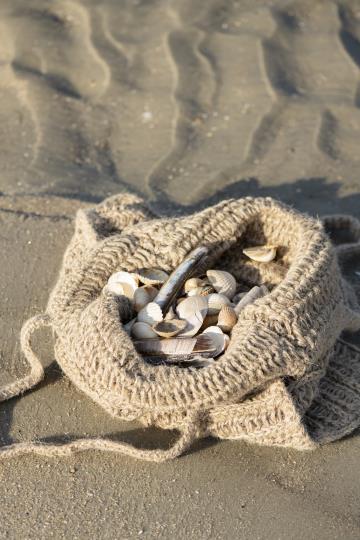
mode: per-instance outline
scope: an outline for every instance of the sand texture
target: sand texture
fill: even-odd
[[[0,251],[3,255],[0,267],[0,379],[6,383],[27,370],[20,352],[18,336],[22,321],[45,308],[49,291],[55,282],[62,255],[73,230],[74,211],[108,195],[129,189],[142,194],[159,213],[171,215],[194,210],[229,196],[271,195],[314,215],[344,211],[360,217],[360,1],[340,0],[259,1],[243,0],[131,0],[1,0],[0,5]],[[201,441],[186,456],[171,463],[156,465],[91,452],[60,461],[27,456],[0,464],[0,539],[85,538],[128,539],[132,538],[227,539],[358,539],[360,535],[360,437],[356,434],[312,454],[262,448],[238,442]],[[52,440],[103,433],[147,447],[166,446],[174,435],[114,421],[73,387],[53,361],[50,334],[43,331],[35,342],[47,368],[45,381],[34,392],[0,405],[0,444],[36,438]]]

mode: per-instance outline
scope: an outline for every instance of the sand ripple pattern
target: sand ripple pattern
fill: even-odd
[[[0,85],[0,141],[2,170],[0,192],[43,192],[73,196],[80,193],[90,197],[100,197],[129,187],[157,201],[179,203],[185,205],[206,199],[242,179],[255,178],[263,185],[287,183],[303,178],[324,177],[331,183],[346,173],[349,186],[358,183],[360,116],[360,13],[357,1],[237,2],[218,0],[197,3],[192,0],[104,0],[100,3],[93,0],[3,0],[0,9],[0,59],[2,70]]]

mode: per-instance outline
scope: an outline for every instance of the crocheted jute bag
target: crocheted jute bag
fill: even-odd
[[[360,222],[351,217],[336,216],[315,220],[269,198],[230,199],[193,215],[159,220],[137,196],[122,194],[110,198],[89,210],[78,210],[74,235],[66,251],[57,284],[51,294],[45,314],[36,316],[24,325],[21,335],[22,349],[31,367],[30,375],[0,389],[0,401],[12,398],[37,384],[43,377],[43,369],[30,344],[31,333],[40,326],[51,325],[54,337],[56,360],[70,380],[111,415],[120,419],[137,420],[146,425],[180,430],[179,438],[169,449],[152,450],[138,449],[127,443],[101,438],[80,439],[60,444],[50,444],[39,442],[19,443],[0,448],[0,458],[31,452],[44,455],[59,456],[90,449],[118,452],[151,461],[162,461],[176,457],[185,451],[196,438],[209,436],[305,450],[339,438],[353,431],[360,424],[360,349],[339,337],[344,330],[353,331],[360,329],[360,313],[355,291],[340,270],[341,265],[360,254]],[[117,297],[103,289],[110,275],[121,269],[133,271],[140,267],[159,267],[169,272],[179,265],[187,254],[199,245],[207,245],[210,251],[205,266],[225,269],[246,285],[265,284],[271,289],[269,294],[244,308],[233,331],[230,344],[224,355],[209,367],[200,369],[148,364],[135,350],[132,341],[121,325],[131,318],[130,302],[124,297]],[[265,244],[279,245],[277,261],[266,264],[249,260],[241,253],[244,246]],[[337,246],[331,242],[330,235],[340,239]]]

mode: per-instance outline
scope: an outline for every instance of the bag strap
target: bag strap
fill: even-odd
[[[121,454],[147,461],[158,462],[163,462],[177,457],[183,453],[190,447],[197,437],[200,421],[200,413],[196,411],[190,413],[186,418],[184,427],[180,432],[180,436],[169,449],[145,450],[124,442],[119,442],[100,437],[96,438],[85,438],[58,444],[45,443],[34,441],[13,444],[0,447],[0,460],[24,454],[34,454],[49,457],[63,457],[89,450],[96,450]],[[52,325],[49,315],[45,313],[32,318],[25,323],[21,331],[21,348],[31,368],[30,374],[15,382],[0,388],[0,402],[14,397],[32,388],[44,378],[44,370],[39,359],[32,349],[31,342],[31,336],[37,329]]]

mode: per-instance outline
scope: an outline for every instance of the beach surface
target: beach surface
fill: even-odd
[[[75,212],[116,193],[130,190],[143,196],[159,214],[169,216],[199,209],[228,197],[269,195],[316,216],[332,213],[350,213],[360,218],[360,6],[358,1],[223,1],[21,0],[2,0],[0,8],[0,163],[0,251],[2,258],[0,269],[0,381],[5,384],[26,373],[27,367],[19,348],[19,331],[24,320],[44,309],[72,231]],[[310,453],[251,446],[241,442],[200,441],[185,456],[164,465],[144,463],[125,457],[88,452],[62,460],[27,456],[0,463],[0,539],[94,538],[119,539],[141,538],[218,539],[358,539],[360,535],[360,430],[344,440]],[[55,363],[50,332],[43,331],[34,340],[46,370],[45,380],[34,391],[0,405],[0,445],[32,439],[58,441],[74,437],[102,434],[150,448],[168,446],[176,434],[115,421],[72,385]]]

